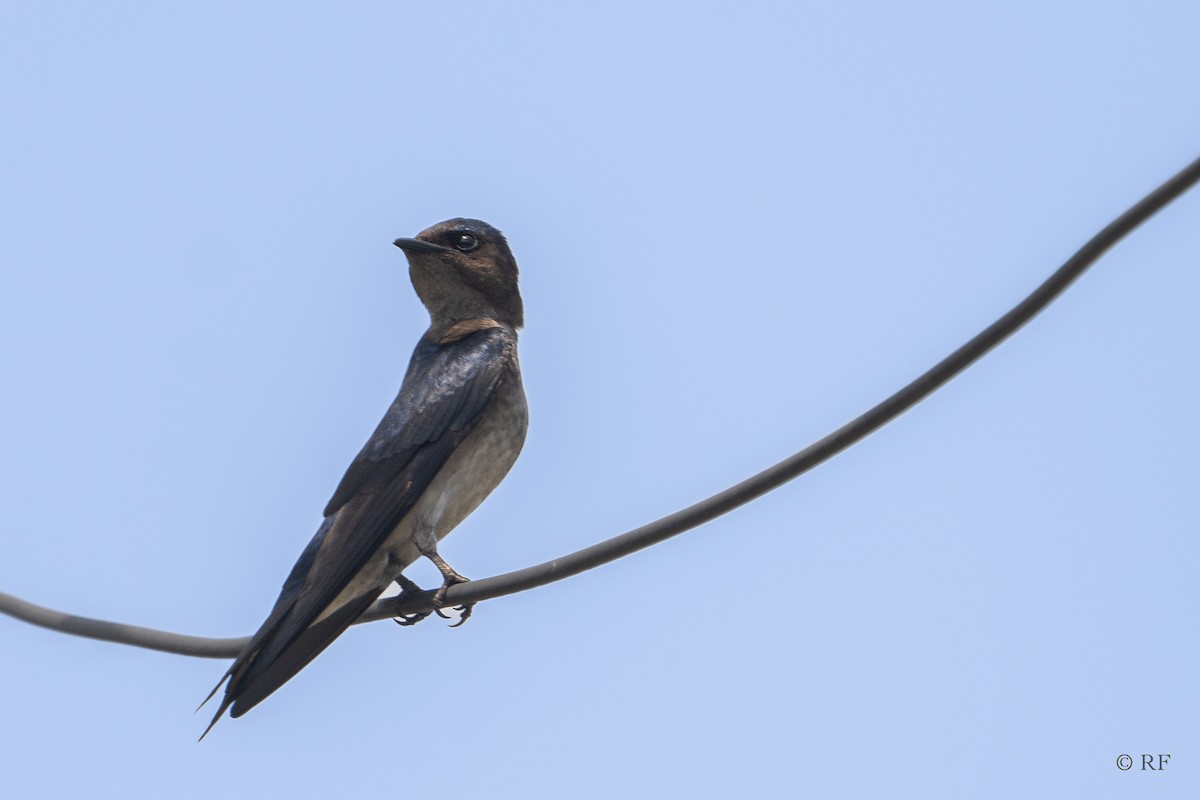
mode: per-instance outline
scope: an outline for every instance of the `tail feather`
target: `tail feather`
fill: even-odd
[[[220,705],[200,739],[204,739],[226,711],[232,706],[231,717],[241,716],[275,691],[300,671],[347,629],[372,603],[383,587],[376,591],[371,591],[345,604],[325,618],[303,630],[289,642],[282,642],[278,635],[285,626],[286,612],[267,622],[202,703],[201,708],[225,685],[225,692]]]
[[[227,695],[233,698],[232,718],[241,716],[279,688],[300,671],[335,640],[371,605],[383,588],[363,595],[347,603],[324,619],[310,626],[270,660],[256,658],[244,676],[232,680]]]
[[[229,706],[234,700],[227,694],[222,699],[220,706],[210,722],[197,741],[202,741],[208,734],[216,724]],[[201,707],[212,698],[228,676],[228,674],[212,691],[208,697],[201,705]]]

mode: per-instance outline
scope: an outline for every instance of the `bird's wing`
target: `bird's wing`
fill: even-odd
[[[324,512],[326,516],[333,514],[356,494],[390,478],[406,464],[417,448],[440,439],[447,431],[463,433],[487,404],[505,371],[511,367],[516,344],[512,334],[499,326],[475,331],[449,344],[422,341],[417,347],[399,395],[345,474]]]
[[[213,723],[231,703],[234,716],[240,716],[292,677],[348,627],[385,588],[390,576],[334,609],[330,606],[363,568],[418,499],[490,403],[498,385],[514,368],[515,340],[504,328],[487,328],[446,344],[422,340],[416,350],[397,398],[347,472],[326,509],[326,519],[293,568],[270,615],[228,671],[229,684]]]

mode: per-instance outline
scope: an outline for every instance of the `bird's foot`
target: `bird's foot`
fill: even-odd
[[[445,605],[445,594],[450,587],[456,585],[469,582],[469,579],[451,570],[451,574],[445,575],[443,583],[435,593],[432,601],[439,609]]]
[[[407,627],[415,625],[426,618],[431,615],[432,611],[423,611],[405,615],[402,614],[392,619],[399,625]],[[400,574],[396,581],[401,587],[401,593],[398,597],[402,600],[408,595],[422,592],[421,587],[413,581]]]
[[[444,605],[446,592],[452,586],[463,583],[470,582],[468,578],[458,573],[434,552],[426,555],[435,565],[443,576],[443,585],[436,591],[432,600],[435,607],[434,612],[444,619],[452,619],[449,615],[444,614],[441,610]],[[471,615],[474,603],[454,607],[460,614],[458,621],[449,627],[460,627]]]
[[[470,581],[447,566],[447,572],[444,572],[444,581],[442,585],[435,593],[433,600],[435,613],[444,619],[453,619],[450,615],[446,614],[440,609],[444,608],[446,591],[452,586]],[[458,621],[448,627],[458,627],[465,623],[472,613],[474,604],[472,603],[452,607],[459,612]]]

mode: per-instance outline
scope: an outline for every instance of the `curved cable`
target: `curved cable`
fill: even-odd
[[[724,491],[670,515],[564,557],[502,575],[453,586],[444,595],[448,605],[470,604],[530,589],[584,572],[658,543],[711,520],[753,500],[795,478],[851,446],[913,406],[976,361],[1042,311],[1109,249],[1157,212],[1200,181],[1200,158],[1180,171],[1099,232],[1036,289],[1002,317],[915,380],[852,421],[794,455]],[[0,611],[30,623],[70,634],[186,655],[221,658],[235,657],[250,638],[244,637],[222,639],[189,636],[71,615],[38,606],[0,592]],[[433,590],[377,601],[356,621],[362,623],[433,609]]]

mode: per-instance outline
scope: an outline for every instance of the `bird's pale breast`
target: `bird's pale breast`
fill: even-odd
[[[385,545],[395,563],[407,566],[421,556],[416,537],[432,537],[431,545],[443,538],[475,509],[491,493],[510,470],[523,446],[528,424],[528,413],[518,365],[515,356],[511,368],[498,388],[494,399],[473,429],[454,451],[409,514],[398,524]]]

